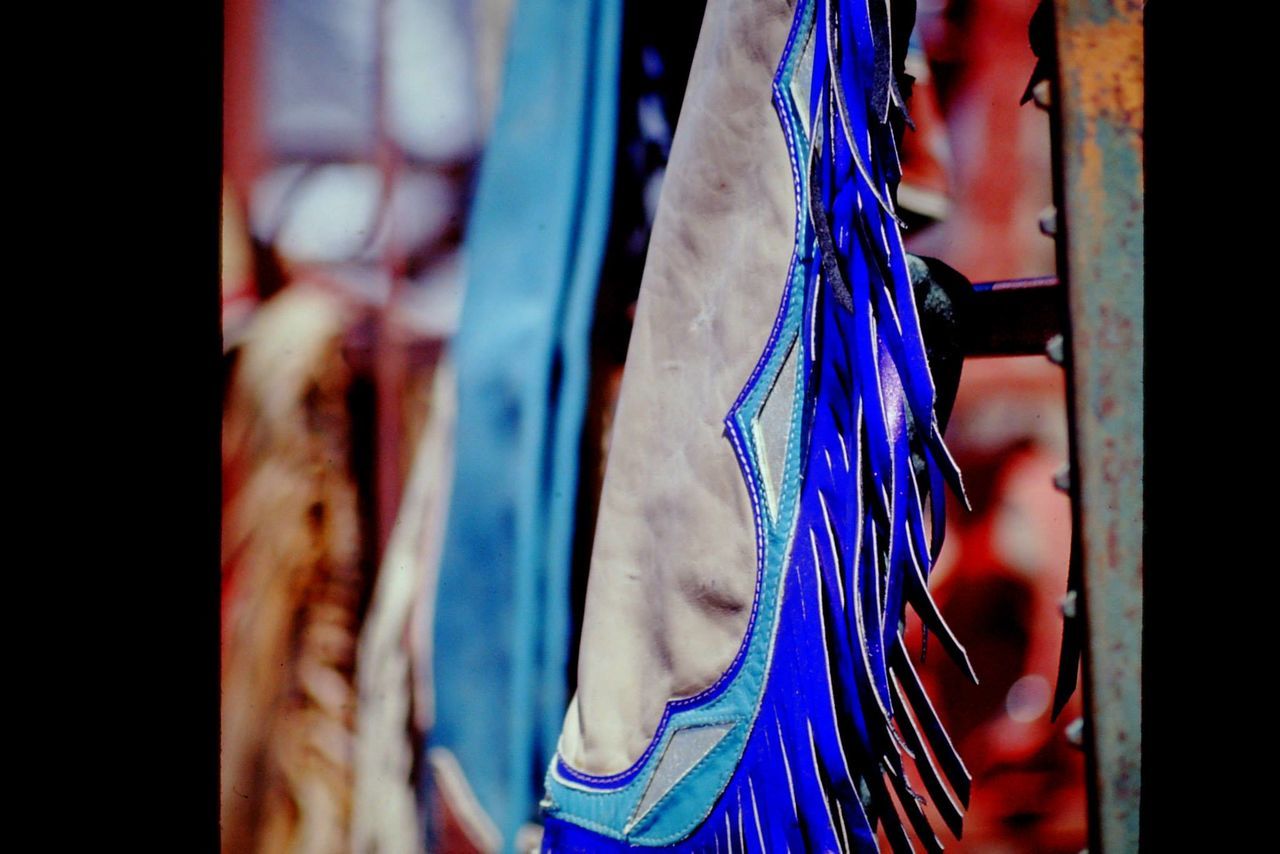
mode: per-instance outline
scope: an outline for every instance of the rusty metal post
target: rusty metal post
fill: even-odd
[[[1082,578],[1085,627],[1084,679],[1090,783],[1090,852],[1126,852],[1138,850],[1141,773],[1141,658],[1143,543],[1143,323],[1144,301],[1143,240],[1143,21],[1141,0],[1054,0],[1054,20],[1058,67],[1053,93],[1059,272],[1066,285],[1068,307],[1067,356],[1072,465],[1071,485]]]

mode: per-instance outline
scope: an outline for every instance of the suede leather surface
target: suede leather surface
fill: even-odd
[[[790,26],[792,4],[783,0],[710,0],[701,30],[647,258],[605,480],[590,570],[579,666],[578,692],[567,713],[559,750],[568,764],[591,775],[622,772],[642,755],[653,736],[668,699],[690,696],[711,685],[727,668],[741,644],[751,609],[757,566],[751,505],[723,421],[760,355],[779,307],[794,236],[794,204],[786,146],[771,100],[772,78]]]

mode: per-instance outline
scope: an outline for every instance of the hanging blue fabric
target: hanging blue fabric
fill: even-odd
[[[951,657],[972,676],[967,655],[935,607],[926,582],[943,540],[946,484],[964,500],[959,473],[947,450],[935,414],[935,393],[893,199],[899,175],[894,127],[905,115],[893,72],[894,33],[888,0],[797,0],[790,34],[774,79],[773,97],[791,157],[795,181],[796,243],[777,323],[750,381],[725,419],[751,497],[761,542],[756,600],[741,652],[723,679],[697,697],[671,702],[648,751],[624,773],[594,778],[555,758],[546,779],[544,851],[567,852],[654,848],[685,851],[873,851],[880,831],[894,850],[911,850],[909,834],[927,850],[942,850],[921,803],[927,797],[957,837],[971,780],[922,687],[903,639],[905,607],[911,605]],[[797,367],[790,434],[779,495],[764,498],[761,452],[751,429],[779,375],[792,358]],[[926,791],[915,793],[907,780],[905,759],[913,759]],[[792,87],[811,68],[810,86]],[[808,103],[798,103],[795,91],[808,91]]]
[[[459,331],[452,344],[459,384],[456,466],[435,609],[433,652],[435,719],[428,746],[452,752],[480,806],[496,826],[508,850],[521,824],[537,817],[538,775],[553,753],[564,711],[569,635],[569,584],[580,439],[587,389],[591,321],[609,217],[614,154],[621,0],[520,0],[513,12],[500,106],[481,167],[465,245],[466,292]]]

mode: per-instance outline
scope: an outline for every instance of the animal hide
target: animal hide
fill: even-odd
[[[250,852],[334,854],[348,850],[351,815],[352,745],[356,701],[353,673],[362,581],[358,559],[360,536],[356,490],[349,467],[349,428],[346,397],[351,377],[340,350],[345,321],[344,309],[335,297],[295,283],[260,308],[244,333],[224,415],[223,631],[222,648],[222,850],[228,854]]]

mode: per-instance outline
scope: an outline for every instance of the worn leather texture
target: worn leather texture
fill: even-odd
[[[786,145],[771,100],[772,77],[790,25],[792,4],[778,0],[712,0],[708,4],[675,137],[644,274],[605,479],[591,563],[579,661],[578,692],[568,710],[560,745],[561,756],[573,767],[594,775],[620,772],[640,757],[652,739],[668,699],[690,696],[711,685],[729,665],[742,642],[751,609],[756,573],[756,546],[750,502],[723,420],[753,369],[778,310],[794,236],[794,204]]]

